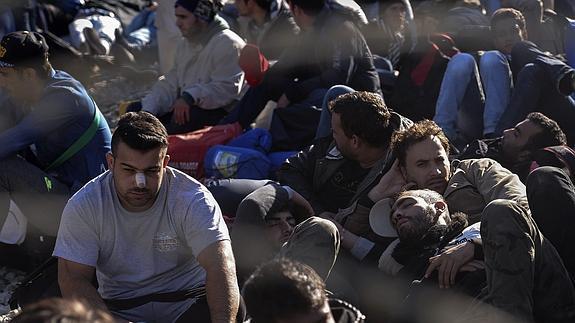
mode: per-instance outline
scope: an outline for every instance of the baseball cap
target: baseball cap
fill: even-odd
[[[48,58],[48,50],[49,48],[43,36],[39,33],[26,31],[17,31],[5,35],[0,42],[0,67],[15,67],[37,65],[41,65]]]
[[[377,202],[371,209],[369,215],[369,222],[372,229],[375,233],[381,236],[386,237],[398,237],[397,233],[391,222],[392,208],[394,200],[390,198],[386,198]]]

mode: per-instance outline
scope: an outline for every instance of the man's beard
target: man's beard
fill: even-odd
[[[421,240],[433,225],[437,222],[437,218],[435,216],[435,209],[430,208],[425,211],[425,216],[422,218],[411,218],[410,222],[408,227],[401,230],[398,229],[398,235],[402,243],[409,244],[413,244]]]

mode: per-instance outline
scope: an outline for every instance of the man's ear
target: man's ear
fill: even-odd
[[[113,170],[114,162],[114,157],[111,151],[106,154],[106,159],[108,168],[111,172]]]
[[[443,201],[439,201],[435,202],[434,206],[437,215],[440,215],[447,211],[447,204]]]
[[[517,157],[517,161],[522,162],[530,159],[531,157],[531,152],[528,150],[523,150],[521,151],[520,151]]]
[[[166,154],[163,161],[163,166],[164,168],[167,167],[170,159],[170,155]]]
[[[37,73],[34,69],[30,68],[23,68],[21,74],[24,80],[32,80],[37,78]]]
[[[360,147],[361,143],[362,143],[360,138],[356,135],[352,135],[351,140],[352,145],[355,149],[356,148]]]

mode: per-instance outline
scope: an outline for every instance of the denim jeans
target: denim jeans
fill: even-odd
[[[497,125],[501,117],[509,103],[513,86],[511,71],[508,61],[504,54],[498,51],[488,51],[480,58],[480,72],[485,94],[485,105],[483,117],[483,123],[484,127],[483,132],[485,134],[495,133]]]
[[[124,30],[124,35],[128,43],[136,47],[140,48],[144,46],[154,46],[157,42],[157,30],[154,24],[155,22],[155,12],[145,9],[140,12],[137,16],[135,16],[128,26]]]
[[[481,136],[482,124],[477,122],[477,118],[483,114],[483,93],[477,65],[473,56],[465,53],[460,53],[452,57],[448,65],[441,86],[439,95],[436,106],[434,121],[442,128],[444,132],[453,143],[461,140],[468,141]]]

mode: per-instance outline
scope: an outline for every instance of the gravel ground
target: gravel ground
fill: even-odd
[[[95,75],[93,79],[92,85],[88,87],[90,93],[107,119],[111,129],[115,128],[118,117],[118,104],[123,101],[137,100],[144,96],[152,84],[149,82],[132,82],[121,76],[103,75]],[[23,272],[4,267],[0,267],[0,323],[5,322],[9,322],[11,317],[16,313],[12,312],[7,314],[10,310],[8,304],[9,299],[12,292],[20,281],[25,277]]]

